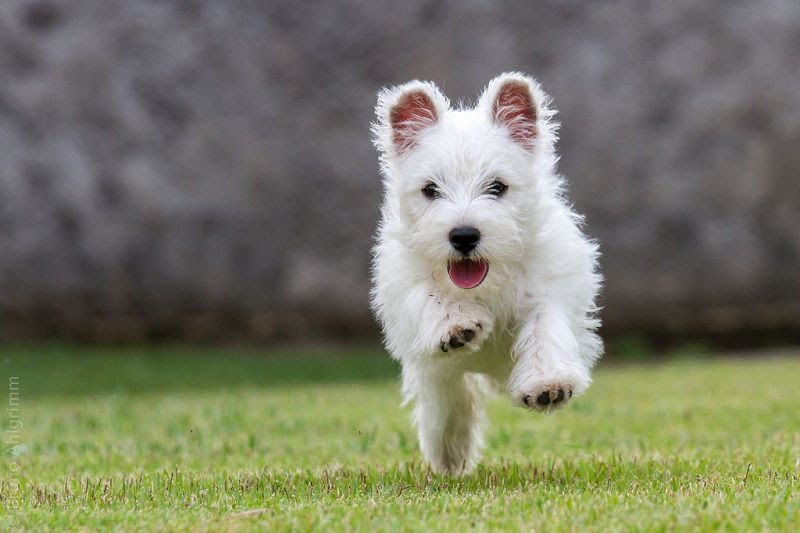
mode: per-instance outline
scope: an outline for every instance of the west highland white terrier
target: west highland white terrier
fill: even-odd
[[[402,365],[402,389],[406,403],[415,400],[413,415],[423,455],[434,470],[458,474],[471,469],[478,460],[482,444],[483,394],[499,385],[518,407],[547,412],[562,406],[588,389],[592,366],[602,351],[594,302],[602,281],[597,268],[597,246],[580,231],[581,217],[572,210],[563,193],[563,181],[556,170],[555,144],[558,132],[548,98],[534,79],[519,73],[505,73],[490,82],[473,109],[455,108],[433,83],[416,81],[380,91],[372,130],[384,181],[382,217],[374,250],[372,305],[384,331],[387,349]]]

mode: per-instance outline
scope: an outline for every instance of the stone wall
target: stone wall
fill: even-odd
[[[0,338],[65,336],[96,340],[342,337],[376,332],[367,307],[369,252],[380,194],[375,155],[367,133],[377,88],[415,78],[436,80],[453,100],[475,98],[486,80],[505,70],[523,70],[536,76],[553,96],[562,123],[561,168],[571,182],[571,197],[587,218],[589,233],[601,240],[606,283],[604,319],[611,329],[727,330],[800,326],[800,3],[791,1],[558,2],[412,1],[401,2],[179,1],[86,0],[81,2],[8,0],[0,4]]]

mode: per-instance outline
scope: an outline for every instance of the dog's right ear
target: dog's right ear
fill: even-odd
[[[403,156],[416,146],[422,133],[429,128],[433,127],[449,107],[448,100],[433,83],[416,80],[396,87],[383,89],[378,95],[378,102],[376,106],[377,121],[371,125],[375,144],[382,153],[389,155]]]

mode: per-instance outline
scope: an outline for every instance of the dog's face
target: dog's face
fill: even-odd
[[[536,231],[530,222],[541,192],[539,175],[550,171],[553,163],[552,146],[554,134],[545,105],[545,97],[534,81],[522,75],[506,74],[490,82],[475,108],[454,110],[439,90],[430,83],[414,82],[381,93],[377,109],[378,121],[373,127],[380,152],[390,206],[398,211],[392,214],[401,222],[399,238],[435,270],[445,269],[456,288],[469,289],[479,286],[491,271],[520,260],[524,252],[527,232]]]

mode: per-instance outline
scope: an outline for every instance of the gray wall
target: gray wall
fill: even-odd
[[[793,1],[695,1],[451,2],[143,1],[7,1],[0,3],[0,339],[60,335],[102,340],[157,338],[297,338],[374,333],[367,305],[369,248],[380,202],[376,158],[367,134],[377,88],[415,78],[436,80],[453,100],[474,98],[487,80],[506,69],[531,72],[553,96],[562,121],[562,169],[570,180],[572,200],[588,217],[588,232],[601,240],[606,281],[604,319],[612,329],[724,330],[751,327],[800,327],[800,3]]]

